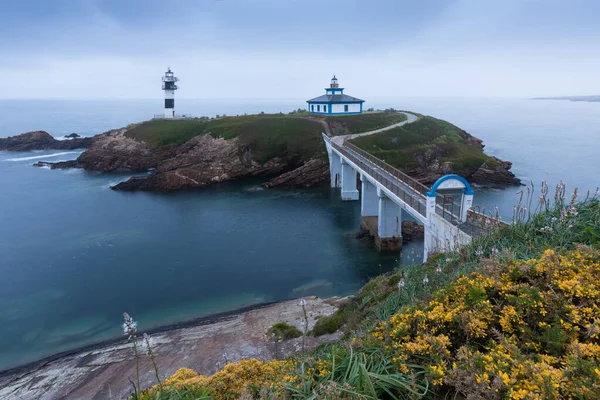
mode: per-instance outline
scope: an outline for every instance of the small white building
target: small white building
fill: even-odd
[[[340,88],[337,79],[334,74],[329,88],[326,88],[326,94],[307,101],[308,105],[308,111],[312,113],[319,114],[361,114],[363,110],[363,106],[364,100],[344,94],[344,88]]]

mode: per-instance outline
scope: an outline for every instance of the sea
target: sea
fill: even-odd
[[[219,184],[204,189],[169,193],[124,193],[110,190],[110,186],[128,178],[130,174],[106,174],[32,167],[37,160],[55,161],[75,159],[82,151],[36,151],[28,152],[0,152],[0,371],[29,363],[52,355],[121,336],[122,312],[128,312],[146,330],[263,303],[311,295],[322,297],[351,294],[372,277],[402,265],[421,262],[422,241],[407,243],[402,254],[380,255],[368,244],[356,238],[360,217],[360,202],[342,202],[337,189],[261,189],[259,180]],[[448,120],[484,141],[486,153],[513,162],[513,172],[526,183],[533,182],[535,189],[545,180],[552,187],[563,180],[571,193],[576,186],[580,191],[593,190],[600,184],[598,154],[600,147],[600,103],[508,98],[392,98],[366,104],[366,107],[410,110]],[[57,138],[73,133],[90,136],[152,117],[161,111],[162,100],[0,100],[0,138],[34,130],[45,130]],[[178,99],[178,113],[205,116],[287,112],[304,106],[302,99],[224,99],[206,100]],[[504,219],[510,221],[519,193],[527,187],[476,188],[475,205],[489,209],[497,207]]]

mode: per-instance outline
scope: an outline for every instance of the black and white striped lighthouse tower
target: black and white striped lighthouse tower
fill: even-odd
[[[175,118],[174,101],[174,94],[178,87],[175,83],[180,80],[175,77],[169,67],[165,75],[162,79],[163,82],[162,87],[165,93],[164,118]]]

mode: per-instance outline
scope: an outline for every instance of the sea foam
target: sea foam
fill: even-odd
[[[25,157],[9,158],[2,161],[9,161],[13,162],[26,161],[30,160],[47,158],[70,154],[77,154],[80,152],[61,152],[52,154],[36,156]]]

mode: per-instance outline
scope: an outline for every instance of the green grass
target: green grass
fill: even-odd
[[[486,236],[475,238],[471,244],[456,252],[440,254],[429,257],[427,263],[423,265],[404,266],[393,272],[378,276],[365,284],[353,298],[335,313],[327,318],[318,329],[316,325],[313,331],[322,334],[335,332],[334,328],[343,328],[347,334],[368,330],[376,323],[388,319],[403,307],[428,298],[431,293],[454,281],[460,276],[466,275],[482,267],[482,260],[493,257],[494,249],[502,249],[497,258],[499,262],[536,258],[549,248],[561,252],[573,249],[576,244],[600,246],[600,203],[597,199],[578,204],[577,209],[578,215],[570,220],[569,224],[557,223],[561,215],[560,208],[568,203],[560,204],[549,211],[533,215],[528,220],[509,225],[497,230]],[[552,234],[543,233],[544,227],[553,227]],[[401,292],[397,286],[401,279],[405,283]],[[422,283],[425,276],[430,280],[427,286]]]
[[[150,120],[137,125],[127,131],[126,136],[145,143],[153,149],[168,149],[181,145],[196,136],[206,134],[227,139],[238,138],[242,146],[251,148],[254,159],[259,163],[263,163],[277,156],[282,157],[291,157],[306,161],[315,156],[325,154],[321,134],[323,127],[319,122],[287,115],[266,115],[260,115],[229,117],[225,117],[217,119],[163,120]]]
[[[348,319],[350,316],[349,311],[352,309],[343,304],[334,314],[327,316],[323,316],[318,319],[316,323],[311,332],[312,336],[320,336],[333,333],[339,330],[343,325],[347,323]]]
[[[297,328],[284,322],[279,323],[275,324],[267,331],[268,334],[273,336],[276,340],[280,340],[284,341],[302,336],[302,332]]]
[[[471,135],[457,127],[445,121],[427,116],[418,121],[377,134],[353,139],[352,143],[365,150],[395,167],[402,169],[418,168],[419,164],[416,156],[431,152],[437,154],[442,162],[451,162],[453,169],[460,170],[465,168],[476,169],[480,166],[489,158],[479,147],[464,143]]]
[[[328,116],[324,117],[333,135],[341,135],[366,132],[389,126],[407,119],[405,114],[394,112],[375,112],[371,113],[359,114],[354,115]]]

